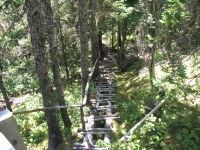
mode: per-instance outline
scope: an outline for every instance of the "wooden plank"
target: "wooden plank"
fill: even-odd
[[[112,94],[98,94],[97,93],[96,98],[104,98],[102,97],[107,98],[115,98],[115,94],[111,95]]]
[[[100,108],[115,108],[119,106],[117,105],[103,105],[105,106],[100,106],[96,107],[97,109]]]
[[[103,131],[98,132],[94,132],[90,131],[92,132],[88,131],[90,132],[80,132],[80,134],[107,134],[109,132],[101,132]]]
[[[22,136],[21,136],[16,123],[12,114],[9,110],[5,109],[7,110],[5,110],[1,112],[0,113],[0,130],[2,134],[3,134],[13,147],[17,150],[27,150],[27,149],[22,138]]]
[[[83,132],[92,131],[112,131],[112,129],[110,128],[89,128],[82,130],[84,129],[80,128],[79,127],[78,132],[85,131]]]
[[[100,85],[105,84],[113,85],[114,84],[111,79],[111,81],[109,80],[105,80],[107,81],[99,81],[98,84],[102,84]]]
[[[82,105],[86,105],[88,92],[89,90],[89,83],[93,74],[97,64],[99,60],[100,56],[98,56],[98,58],[96,60],[91,72],[88,77],[85,89],[85,93],[83,98],[82,101]]]
[[[91,102],[97,102],[106,101],[110,101],[115,100],[114,97],[104,98],[100,97],[96,97],[96,99],[91,99]]]
[[[121,117],[118,115],[114,115],[116,116],[94,116],[93,118],[89,117],[84,117],[84,121],[98,121],[110,119],[117,119]]]
[[[105,75],[101,75],[101,76],[103,79],[116,81],[114,77],[114,75],[110,74],[103,74]]]
[[[108,84],[110,85],[98,85],[99,88],[114,88],[116,86],[114,85]]]
[[[119,116],[115,117],[108,117],[96,118],[92,118],[87,120],[86,118],[84,121],[98,121],[110,119],[117,119],[121,117]]]
[[[121,115],[115,114],[108,114],[110,115],[107,115],[95,116],[92,117],[96,118],[109,117],[117,117]]]
[[[113,88],[99,88],[95,90],[98,92],[104,92],[105,90],[105,92],[109,91],[107,92],[113,91]]]
[[[106,103],[110,102],[113,103],[117,101],[113,100],[94,100],[96,101],[91,101],[92,104],[98,103],[102,104],[100,103]]]
[[[73,147],[73,150],[89,150],[83,147]],[[108,150],[108,148],[90,148],[90,150]]]
[[[82,147],[86,146],[82,143],[74,143],[74,146],[78,146]],[[91,148],[98,148],[98,145],[91,145]]]
[[[102,94],[114,94],[113,91],[114,90],[104,90],[100,91],[96,91],[96,93],[97,95]]]
[[[98,87],[97,86],[96,91],[98,90],[102,91],[103,90],[114,90],[114,88],[112,87]]]
[[[165,100],[163,100],[152,110],[141,120],[128,132],[120,139],[120,141],[124,141],[127,137],[128,139],[128,136],[134,132],[137,128],[138,127],[143,123],[144,123],[147,118],[152,114],[156,112],[165,102]]]
[[[82,144],[75,143],[73,147],[73,150],[87,150],[89,149],[86,149],[84,145]],[[99,148],[98,145],[91,145],[90,150],[108,150],[108,148]]]
[[[104,110],[116,108],[119,106],[117,105],[112,105],[113,106],[100,107],[102,106],[94,107],[98,110]]]
[[[97,94],[97,96],[115,96],[115,94]]]

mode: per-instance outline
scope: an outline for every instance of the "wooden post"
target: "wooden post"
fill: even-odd
[[[21,136],[19,131],[17,127],[16,121],[15,121],[13,116],[11,112],[10,111],[6,109],[7,110],[5,110],[1,112],[0,113],[0,131],[6,138],[15,149],[16,150],[27,150],[27,149]]]

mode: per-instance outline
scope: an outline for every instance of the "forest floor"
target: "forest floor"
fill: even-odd
[[[16,97],[9,97],[9,99],[11,106],[12,109],[16,107],[17,106],[18,106],[24,102],[25,102],[27,98],[28,98],[30,94],[26,94]],[[5,108],[6,104],[5,104],[4,100],[1,100],[0,103],[0,110],[6,109]]]

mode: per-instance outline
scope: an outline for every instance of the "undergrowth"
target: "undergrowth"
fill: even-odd
[[[149,150],[159,149],[166,150],[180,150],[185,149],[198,150],[200,143],[199,139],[200,132],[199,109],[198,111],[199,105],[194,105],[194,100],[188,98],[190,94],[196,94],[194,90],[189,86],[185,86],[186,79],[179,80],[181,78],[177,75],[171,76],[167,76],[160,81],[153,81],[155,89],[159,89],[161,86],[165,91],[165,96],[163,97],[158,95],[157,90],[152,91],[150,87],[150,83],[148,73],[147,71],[146,76],[140,76],[139,71],[142,67],[140,61],[135,63],[130,67],[129,67],[127,72],[123,73],[116,73],[115,79],[117,84],[116,95],[117,102],[120,108],[116,109],[116,113],[120,115],[120,119],[114,122],[115,126],[117,130],[112,136],[112,141],[116,141],[109,144],[107,144],[100,140],[98,141],[98,145],[103,147],[107,146],[112,150],[130,150],[128,149]],[[149,106],[149,98],[153,99],[156,103],[164,99],[166,100],[165,104],[157,112],[153,114],[146,120],[144,124],[138,127],[125,141],[121,142],[120,138],[127,132],[149,112],[144,106]],[[184,69],[187,69],[182,67],[179,75],[182,76],[186,74]],[[168,80],[169,78],[173,79],[173,83]]]
[[[19,129],[26,144],[29,148],[39,149],[37,150],[45,149],[47,148],[48,140],[47,127],[46,120],[44,112],[35,112],[33,113],[16,115],[15,118],[17,122]],[[76,137],[76,132],[78,127],[80,127],[81,122],[80,113],[80,109],[78,108],[69,108],[68,111],[69,116],[72,122],[72,127],[70,128],[65,128],[60,115],[59,110],[56,110],[57,116],[58,119],[59,117],[60,122],[59,122],[63,136],[64,137],[63,142],[60,147],[68,147],[68,148],[72,147],[72,145],[74,141],[72,139]],[[65,82],[67,83],[64,83],[65,90],[64,92],[66,101],[66,105],[71,105],[81,103],[81,87],[80,80],[76,79],[78,80],[70,80]],[[30,94],[26,101],[17,107],[15,107],[14,111],[28,110],[31,109],[39,107],[43,107],[41,94],[40,93]],[[54,92],[54,100],[56,106],[56,97]]]

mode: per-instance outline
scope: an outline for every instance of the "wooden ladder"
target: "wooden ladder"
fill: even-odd
[[[115,85],[114,74],[114,70],[112,66],[111,65],[112,63],[110,59],[106,58],[107,59],[103,58],[105,59],[100,63],[100,67],[99,67],[101,72],[99,76],[96,79],[96,83],[97,83],[95,99],[91,99],[92,109],[89,115],[84,117],[84,120],[86,123],[85,129],[79,129],[79,133],[85,136],[82,143],[74,143],[73,148],[75,150],[108,150],[108,148],[100,148],[95,144],[94,135],[101,135],[103,138],[105,143],[109,143],[111,142],[111,138],[110,133],[115,130],[112,125],[113,124],[113,120],[116,119],[120,118],[120,116],[116,114],[113,114],[114,110],[114,109],[118,107],[118,105],[116,105],[114,90]],[[105,122],[104,127],[98,127],[98,126],[102,120]],[[101,114],[103,110],[105,114]]]

